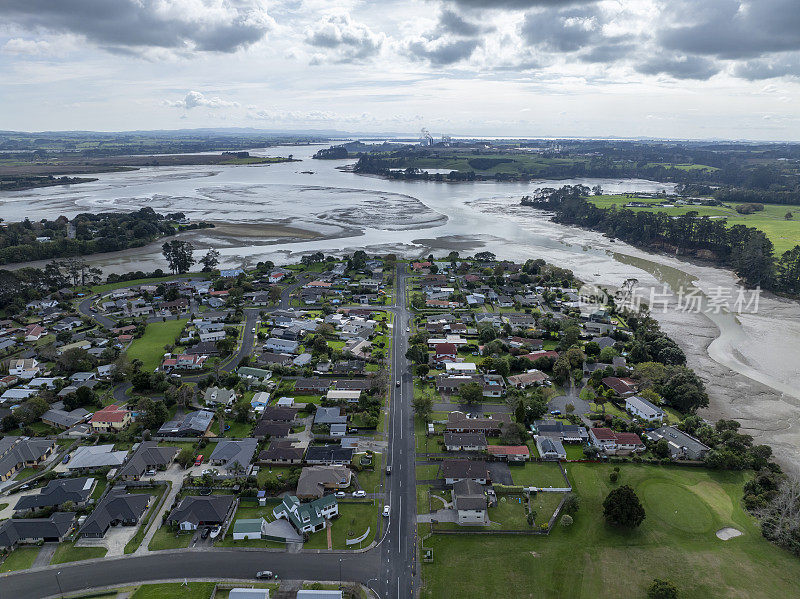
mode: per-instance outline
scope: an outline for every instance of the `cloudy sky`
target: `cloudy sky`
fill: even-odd
[[[350,131],[415,133],[423,126],[438,134],[532,136],[653,136],[657,137],[800,140],[800,0],[202,0],[1,0],[0,5],[0,129],[39,130],[87,129],[112,130],[242,126],[269,129],[337,129]]]

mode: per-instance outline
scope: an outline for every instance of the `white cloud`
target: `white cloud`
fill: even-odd
[[[42,40],[34,40],[19,38],[12,38],[5,43],[0,50],[5,54],[34,56],[48,54],[51,50],[51,45],[48,41]]]
[[[199,91],[189,91],[182,100],[172,101],[166,101],[167,106],[182,108],[189,110],[196,107],[204,107],[212,109],[239,107],[240,103],[233,101],[227,101],[218,97],[207,97]]]

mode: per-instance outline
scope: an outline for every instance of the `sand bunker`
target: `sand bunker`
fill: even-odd
[[[716,536],[723,541],[731,539],[742,535],[743,533],[737,529],[730,527],[724,527],[716,532]]]

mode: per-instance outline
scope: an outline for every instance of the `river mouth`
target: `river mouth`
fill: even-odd
[[[519,205],[520,198],[541,187],[557,187],[567,184],[600,185],[608,193],[671,191],[671,185],[651,181],[594,179],[503,183],[483,182],[453,184],[419,181],[401,181],[362,176],[337,168],[353,162],[310,160],[317,147],[272,147],[256,154],[279,155],[293,154],[303,162],[275,164],[266,169],[243,166],[191,167],[150,167],[132,172],[100,174],[96,183],[0,194],[0,217],[9,220],[52,218],[84,212],[134,210],[146,205],[161,213],[183,211],[192,219],[214,221],[216,228],[181,233],[202,252],[211,247],[220,250],[222,267],[253,266],[257,261],[291,262],[307,251],[338,255],[359,249],[413,258],[456,251],[466,254],[488,249],[503,258],[521,261],[536,257],[574,271],[580,279],[614,289],[634,277],[645,294],[651,290],[675,292],[682,286],[699,288],[706,296],[717,286],[733,287],[737,279],[731,272],[641,251],[593,232],[553,224],[546,213]],[[770,444],[782,462],[800,459],[800,354],[800,304],[764,295],[757,314],[685,314],[673,309],[653,314],[687,354],[688,363],[705,380],[712,403],[703,415],[739,419],[756,441]],[[142,248],[86,258],[109,273],[165,268],[158,241]]]

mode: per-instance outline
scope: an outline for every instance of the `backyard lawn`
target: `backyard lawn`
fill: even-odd
[[[763,539],[755,522],[741,509],[742,485],[749,475],[741,472],[711,472],[704,469],[622,464],[619,484],[631,484],[641,499],[647,515],[642,526],[631,532],[608,527],[602,519],[602,501],[613,487],[608,478],[613,466],[602,464],[570,464],[567,470],[581,499],[581,507],[571,528],[555,527],[549,537],[435,535],[425,541],[424,547],[433,549],[434,562],[422,566],[425,599],[457,599],[474,597],[478,588],[481,596],[510,598],[559,597],[593,598],[601,594],[618,597],[645,597],[647,585],[656,577],[669,579],[678,587],[681,598],[702,597],[710,599],[726,597],[777,598],[796,596],[800,572],[800,560]],[[744,535],[724,542],[714,532],[729,525],[742,531]]]
[[[37,546],[35,547],[27,547],[23,546],[15,549],[0,565],[0,572],[7,572],[26,569],[31,567],[41,548]]]
[[[188,320],[182,319],[148,324],[142,337],[133,340],[127,352],[128,357],[132,360],[137,359],[142,361],[144,371],[153,372],[159,365],[165,352],[164,346],[168,344],[172,345]]]
[[[108,550],[103,547],[75,547],[73,543],[60,543],[57,548],[50,563],[51,565],[104,557]]]
[[[548,487],[562,488],[566,486],[559,464],[556,462],[526,462],[524,466],[514,465],[509,466],[514,484],[523,486]]]

